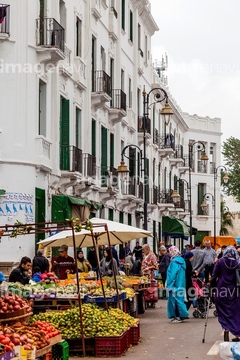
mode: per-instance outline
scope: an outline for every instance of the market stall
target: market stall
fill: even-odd
[[[138,320],[123,311],[129,312],[128,307],[124,301],[135,298],[135,293],[132,286],[137,284],[129,284],[123,292],[119,285],[119,280],[123,283],[126,279],[118,279],[115,272],[109,287],[110,280],[105,280],[100,276],[100,284],[93,289],[92,285],[76,276],[75,283],[67,284],[55,283],[35,285],[30,289],[17,289],[11,284],[11,291],[15,292],[15,297],[22,290],[22,298],[30,299],[34,312],[38,302],[38,313],[31,318],[31,325],[25,321],[24,326],[39,326],[36,322],[47,322],[67,340],[78,345],[78,349],[85,357],[86,353],[85,343],[90,339],[94,341],[94,355],[99,356],[120,356],[131,344],[138,343],[140,327]],[[76,257],[76,247],[93,246],[96,254],[96,248],[102,244],[108,245],[110,249],[112,245],[121,244],[135,238],[150,236],[148,232],[122,224],[111,222],[100,219],[95,219],[95,224],[88,221],[83,224],[77,224],[72,220],[68,220],[64,225],[48,223],[41,224],[24,224],[18,223],[13,226],[7,225],[1,229],[2,236],[15,237],[19,235],[47,232],[61,228],[61,232],[41,242],[44,246],[57,246],[69,241],[74,248],[75,263],[77,264]],[[43,359],[49,353],[56,342],[47,340],[46,344],[35,339],[36,344],[27,336],[28,341],[32,346],[32,350],[28,349],[28,344],[23,343],[23,337],[20,341],[21,347],[19,351],[35,351],[37,356]],[[107,339],[113,344],[112,348],[104,345]],[[47,307],[55,308],[55,312],[49,311],[45,312]],[[144,288],[139,282],[138,292]],[[116,302],[116,307],[109,308],[109,302],[112,306]],[[17,322],[22,321],[19,313]],[[102,307],[97,305],[101,303],[105,305]],[[56,337],[57,344],[61,344]],[[73,329],[74,333],[68,332]],[[1,302],[0,304],[0,315],[1,313]],[[70,323],[74,319],[74,324]],[[109,230],[108,226],[113,227]],[[28,328],[23,329],[27,332]],[[30,310],[30,302],[28,305]]]

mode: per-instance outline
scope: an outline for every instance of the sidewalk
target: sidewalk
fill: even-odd
[[[182,323],[176,324],[170,324],[166,315],[166,300],[159,300],[155,309],[151,308],[146,310],[144,314],[140,315],[140,330],[141,340],[139,344],[128,349],[123,359],[144,359],[179,360],[187,359],[192,360],[205,359],[214,360],[220,359],[219,355],[206,355],[215,344],[214,351],[212,348],[211,353],[215,353],[219,342],[223,341],[222,331],[217,319],[213,314],[214,309],[210,309],[207,325],[205,343],[202,343],[205,321],[205,319],[197,319],[192,317],[192,308],[190,311],[190,319],[186,320]],[[80,359],[79,357],[72,357],[69,359],[74,360]],[[89,357],[89,359],[100,359],[93,357]],[[117,358],[107,358],[113,360]]]

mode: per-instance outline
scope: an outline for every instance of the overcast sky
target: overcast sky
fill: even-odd
[[[240,30],[240,0],[232,0],[228,2],[221,0],[151,0],[152,12],[160,30],[152,37],[152,49],[153,59],[160,59],[166,52],[168,56],[168,85],[171,93],[183,111],[203,116],[218,117],[222,119],[222,142],[231,136],[240,139]]]

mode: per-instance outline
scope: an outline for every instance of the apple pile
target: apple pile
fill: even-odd
[[[0,314],[3,313],[9,313],[17,311],[22,309],[25,308],[27,313],[29,313],[32,311],[31,307],[27,301],[23,298],[17,295],[8,295],[4,296],[4,295],[0,297]]]

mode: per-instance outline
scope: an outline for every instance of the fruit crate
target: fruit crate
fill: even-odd
[[[62,341],[52,346],[52,360],[68,360],[69,358],[69,346],[67,341]]]
[[[67,340],[69,347],[69,354],[75,356],[75,355],[79,355],[82,356],[83,350],[82,343],[82,339],[80,338],[76,339],[67,339]],[[95,338],[93,337],[86,337],[85,340],[85,349],[86,353],[90,355],[94,355],[95,351]]]
[[[93,303],[103,303],[105,302],[104,297],[94,297],[87,295],[85,295],[84,298],[84,302]],[[118,302],[118,298],[117,295],[115,295],[111,297],[106,297],[106,302],[112,303],[117,302]],[[119,294],[119,300],[124,299],[126,299],[126,294],[125,292],[121,294]]]
[[[137,323],[137,324],[131,327],[130,327],[129,331],[130,339],[130,344],[134,345],[138,345],[138,344],[140,337],[140,322]]]
[[[118,357],[122,356],[127,349],[127,345],[128,341],[127,336],[128,338],[128,331],[125,331],[122,335],[118,336],[99,337],[95,337],[95,357]]]

